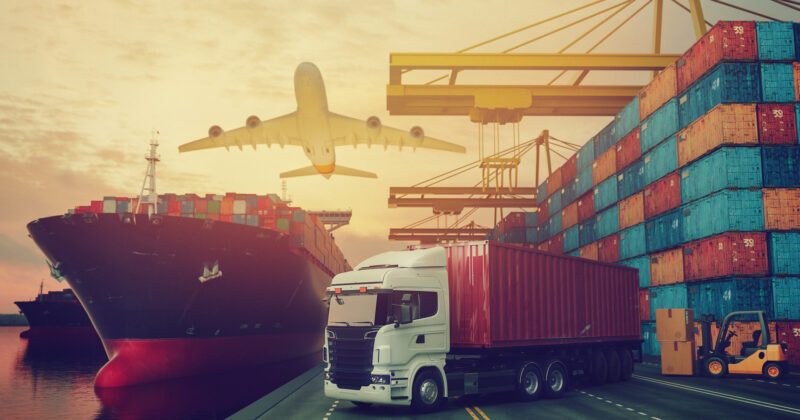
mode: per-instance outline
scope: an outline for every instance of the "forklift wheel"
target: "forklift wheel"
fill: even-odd
[[[763,369],[764,376],[769,379],[775,380],[779,379],[784,375],[785,371],[785,367],[779,363],[770,362],[765,365]]]
[[[706,373],[710,376],[716,378],[721,378],[727,374],[727,368],[726,364],[724,360],[718,357],[712,357],[708,359],[705,365],[706,369]]]

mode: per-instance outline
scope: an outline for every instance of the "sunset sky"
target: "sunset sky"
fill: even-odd
[[[477,158],[477,126],[464,117],[389,116],[385,106],[390,52],[452,52],[589,2],[580,0],[498,1],[311,1],[149,2],[114,0],[100,2],[2,1],[0,10],[0,180],[0,313],[17,312],[12,301],[33,298],[42,279],[47,291],[67,287],[50,278],[41,253],[27,235],[26,224],[36,218],[64,213],[68,209],[107,196],[137,196],[147,166],[143,158],[152,130],[159,130],[162,160],[157,170],[158,193],[281,193],[278,173],[310,165],[299,147],[234,150],[215,149],[178,155],[177,146],[204,136],[212,123],[234,130],[252,113],[265,120],[296,110],[292,76],[299,62],[315,62],[325,79],[330,111],[358,118],[378,115],[384,124],[404,129],[420,124],[428,135],[466,146],[467,155],[429,151],[337,148],[338,164],[378,173],[378,180],[333,176],[329,181],[320,176],[289,179],[287,188],[296,205],[309,209],[353,209],[352,224],[336,232],[337,242],[353,265],[371,254],[404,246],[386,240],[389,227],[401,227],[430,214],[430,210],[387,209],[388,187],[411,185]],[[560,139],[583,144],[612,118],[528,117],[520,124],[523,141],[546,129]],[[652,5],[647,8],[594,52],[646,53],[651,47]],[[662,53],[681,53],[692,44],[694,37],[688,13],[666,0]],[[599,17],[519,50],[523,52],[554,52],[599,21]],[[645,84],[648,73],[590,74],[584,84]],[[555,73],[545,72],[504,80],[502,75],[463,76],[474,83],[546,83]],[[475,51],[496,52],[569,22],[561,19]],[[636,1],[591,37],[567,51],[581,53],[647,0]],[[756,18],[704,0],[706,19],[711,20]],[[759,12],[800,21],[800,14],[769,2],[733,0],[738,5],[759,4]],[[533,159],[531,155],[521,167],[521,186],[533,186]],[[453,180],[449,185],[472,185],[480,179],[478,173]],[[581,18],[618,2],[608,0],[574,16]],[[488,225],[488,212],[477,220]],[[426,74],[408,78],[425,82]],[[510,145],[506,128],[504,146]]]

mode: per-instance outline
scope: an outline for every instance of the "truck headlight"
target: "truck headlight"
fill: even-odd
[[[374,384],[379,384],[388,385],[390,380],[390,379],[389,375],[371,375],[371,383]]]
[[[324,374],[324,379],[327,381],[331,380],[332,376],[330,372],[329,371],[325,371]]]

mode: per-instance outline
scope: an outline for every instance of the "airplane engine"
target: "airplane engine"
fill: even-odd
[[[224,133],[224,131],[221,127],[217,125],[214,125],[209,128],[208,133],[209,137],[213,138],[218,137]]]
[[[410,129],[410,135],[414,138],[419,140],[425,138],[424,131],[420,126],[415,126]]]
[[[246,121],[246,126],[250,128],[255,128],[259,126],[261,122],[261,120],[256,116],[254,115],[249,116]]]
[[[366,120],[366,124],[368,128],[373,129],[377,129],[381,127],[381,123],[380,119],[376,116],[371,116]]]

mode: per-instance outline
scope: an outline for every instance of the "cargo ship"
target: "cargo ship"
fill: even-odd
[[[19,301],[13,302],[19,307],[20,311],[27,319],[30,328],[19,335],[33,341],[57,344],[63,343],[92,345],[99,344],[99,339],[83,307],[71,289],[65,289],[61,291],[51,291],[44,294],[40,286],[40,292],[34,300],[28,301]]]
[[[118,387],[220,371],[242,366],[276,362],[317,352],[322,348],[328,307],[323,301],[325,289],[334,275],[350,268],[324,224],[323,216],[307,212],[272,194],[180,195],[170,194],[154,196],[152,192],[133,199],[112,197],[76,208],[67,214],[30,221],[28,231],[54,268],[73,288],[102,340],[109,360],[99,371],[94,384],[98,387]]]

